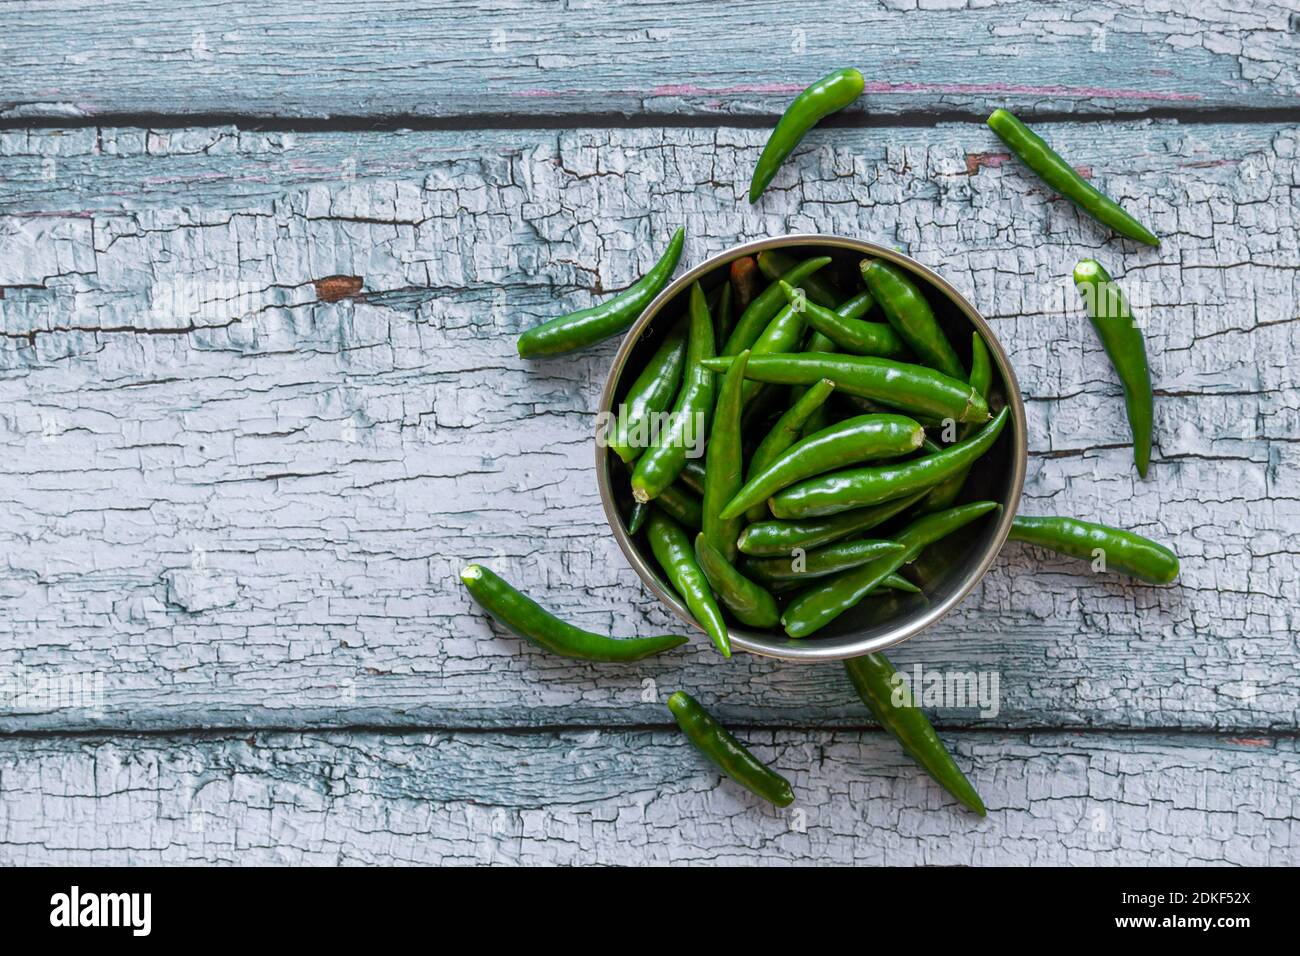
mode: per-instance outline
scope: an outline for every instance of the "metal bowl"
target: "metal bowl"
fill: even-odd
[[[1019,502],[1027,465],[1026,416],[1014,372],[990,325],[968,301],[935,272],[893,249],[856,239],[814,234],[773,238],[741,244],[715,256],[676,279],[653,300],[625,338],[615,358],[599,403],[604,421],[671,326],[684,311],[687,291],[698,280],[707,288],[727,279],[729,263],[740,257],[777,249],[803,256],[830,255],[835,260],[826,271],[857,276],[857,263],[864,255],[884,259],[907,270],[933,293],[929,296],[936,315],[963,360],[968,360],[971,329],[978,331],[989,348],[995,371],[989,405],[1011,407],[1011,420],[992,450],[973,467],[962,499],[989,499],[1001,502],[1003,510],[973,524],[926,551],[908,570],[922,584],[924,595],[896,593],[870,597],[810,638],[792,639],[780,631],[765,632],[731,625],[732,646],[760,655],[795,661],[821,661],[851,658],[900,644],[943,617],[973,589],[1003,547]],[[625,526],[627,472],[619,459],[597,440],[596,463],[599,490],[608,521],[622,551],[643,581],[679,618],[698,627],[661,572],[647,545],[633,540]]]

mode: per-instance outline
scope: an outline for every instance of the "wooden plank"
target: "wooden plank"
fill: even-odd
[[[764,136],[758,129],[282,134],[217,129],[21,131],[0,135],[0,499],[10,519],[0,523],[0,666],[8,691],[0,728],[376,725],[444,726],[660,723],[662,709],[642,700],[643,684],[713,688],[729,721],[862,724],[839,669],[717,659],[701,645],[631,670],[570,665],[491,632],[455,583],[462,563],[485,557],[551,607],[585,626],[622,633],[673,625],[625,565],[605,529],[591,469],[592,412],[614,345],[556,361],[525,364],[514,355],[513,333],[644,270],[673,226],[687,225],[689,263],[746,238],[816,229],[892,242],[941,270],[993,318],[1029,400],[1033,457],[1023,510],[1105,519],[1172,543],[1185,560],[1180,586],[1140,588],[1016,546],[954,615],[897,654],[900,662],[999,672],[1002,706],[995,720],[945,712],[952,725],[1294,729],[1300,710],[1296,552],[1299,290],[1296,265],[1300,132],[1289,126],[1134,124],[1054,126],[1054,141],[1166,238],[1161,251],[1135,250],[1044,193],[976,124],[907,131],[845,130],[800,150],[756,210],[739,200]],[[1159,390],[1153,477],[1134,480],[1118,389],[1067,284],[1072,262],[1098,254],[1140,304]],[[334,273],[364,277],[364,297],[321,303],[313,281]]]
[[[44,737],[0,740],[0,858],[10,865],[79,864],[636,864],[698,861],[717,864],[1134,865],[1294,865],[1297,836],[1296,789],[1300,775],[1294,738],[1230,740],[1189,735],[953,735],[954,752],[990,808],[985,820],[963,811],[908,760],[892,740],[876,734],[752,731],[745,736],[757,753],[790,777],[798,799],[780,812],[720,777],[675,731],[511,734],[261,734],[245,737],[78,739]]]
[[[1281,0],[1136,4],[1119,0],[1065,4],[1018,0],[880,0],[870,3],[839,0],[813,5],[761,0],[726,6],[705,2],[543,3],[507,0],[431,4],[409,0],[377,5],[350,0],[248,5],[206,0],[180,6],[161,0],[106,4],[85,0],[22,4],[7,12],[0,68],[0,107],[8,118],[65,118],[127,113],[167,115],[234,114],[268,117],[348,117],[512,121],[520,117],[607,114],[691,116],[778,114],[794,93],[830,70],[857,62],[868,79],[868,96],[850,111],[855,116],[954,111],[985,113],[998,104],[1030,112],[1293,107],[1300,88],[1293,6]]]

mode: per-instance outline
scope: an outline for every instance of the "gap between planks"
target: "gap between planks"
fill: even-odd
[[[441,117],[410,114],[300,117],[218,112],[184,114],[140,112],[107,112],[82,116],[0,116],[0,131],[89,128],[187,129],[230,126],[247,131],[319,133],[442,131],[619,129],[766,128],[773,125],[780,114],[683,114],[672,112],[619,113],[491,113]],[[1035,125],[1154,121],[1172,121],[1187,125],[1258,124],[1300,124],[1300,106],[1292,107],[1154,107],[1140,110],[1088,112],[1060,111],[1019,112],[1020,117]],[[878,114],[848,111],[823,119],[817,126],[832,128],[934,128],[945,124],[984,123],[988,114],[969,110],[920,110]]]
[[[604,724],[588,723],[531,725],[340,724],[298,725],[217,725],[198,728],[175,727],[128,729],[48,729],[0,731],[0,741],[63,739],[86,740],[155,739],[180,738],[196,740],[288,734],[348,734],[399,737],[433,734],[493,737],[532,737],[594,732],[615,734],[654,733],[678,730],[677,724],[669,720],[662,723]],[[1166,739],[1237,741],[1300,739],[1300,728],[1237,727],[1226,729],[1162,726],[1128,727],[1038,726],[1017,728],[943,724],[937,730],[946,737],[1001,739],[1055,734],[1082,737],[1158,737]],[[728,723],[729,730],[753,733],[888,734],[881,726],[862,723],[834,724]]]

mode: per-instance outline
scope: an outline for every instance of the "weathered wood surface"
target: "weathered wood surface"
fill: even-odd
[[[0,741],[0,860],[12,864],[134,864],[202,862],[252,864],[501,863],[763,863],[770,864],[1089,865],[1297,864],[1296,794],[1300,780],[1295,739],[1133,735],[953,735],[956,758],[967,766],[990,811],[984,820],[964,811],[909,763],[892,741],[877,734],[750,731],[744,737],[793,781],[797,803],[780,812],[724,780],[675,732],[589,732],[554,734],[259,734],[248,737],[9,738]]]
[[[814,229],[894,242],[942,271],[989,315],[1014,362],[1030,408],[1032,459],[1023,510],[1107,519],[1171,543],[1183,557],[1182,583],[1171,589],[1136,587],[1009,545],[1003,562],[953,616],[898,653],[899,661],[1001,673],[1002,710],[995,720],[948,713],[952,725],[1295,730],[1300,704],[1296,647],[1297,393],[1300,133],[1294,126],[1137,123],[1051,125],[1049,136],[1166,238],[1161,251],[1133,249],[1044,193],[977,123],[900,131],[847,129],[803,147],[756,209],[740,199],[765,132],[733,128],[381,133],[241,133],[231,129],[15,131],[0,135],[0,498],[0,664],[11,679],[3,729],[372,726],[469,726],[662,724],[662,705],[643,701],[643,680],[707,690],[730,721],[863,724],[838,667],[797,667],[742,657],[724,664],[701,645],[630,670],[572,665],[493,633],[454,582],[462,563],[485,557],[559,612],[593,628],[672,627],[607,537],[592,475],[591,413],[614,347],[532,366],[515,357],[512,333],[643,270],[672,226],[686,224],[688,263],[746,238]],[[1067,283],[1073,261],[1094,253],[1113,269],[1140,307],[1159,391],[1152,478],[1134,480],[1118,388]],[[103,680],[94,708],[69,707],[42,689],[80,674]],[[335,273],[364,277],[364,297],[321,303],[313,281]]]
[[[792,93],[851,58],[867,75],[869,95],[849,112],[857,116],[956,110],[985,113],[996,104],[1029,111],[1102,111],[1175,108],[1294,107],[1300,87],[1300,28],[1294,3],[1247,0],[1143,3],[1103,0],[1082,5],[1030,0],[889,0],[790,4],[781,0],[725,5],[707,2],[536,2],[532,0],[366,3],[361,0],[286,4],[201,2],[66,0],[9,5],[0,44],[0,113],[11,118],[92,116],[118,113],[251,115],[269,117],[407,117],[459,123],[542,115],[627,114],[739,116],[780,112]]]

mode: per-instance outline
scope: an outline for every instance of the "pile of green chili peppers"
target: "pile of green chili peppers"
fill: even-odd
[[[912,569],[925,550],[994,518],[1002,506],[967,491],[971,469],[999,443],[1008,421],[1003,383],[978,332],[968,342],[952,342],[935,312],[935,292],[900,263],[864,258],[848,276],[827,256],[798,257],[783,249],[743,258],[691,285],[680,313],[619,397],[621,412],[608,442],[628,489],[627,531],[638,538],[720,654],[730,657],[732,624],[807,640],[863,602],[924,593],[926,581]],[[474,563],[460,575],[472,598],[504,626],[551,653],[594,662],[631,662],[678,647],[688,639],[671,634],[617,639],[579,629],[555,617],[483,566]],[[1123,386],[1138,473],[1147,474],[1152,433],[1152,389],[1144,342],[1123,296],[1100,264],[1083,259],[1073,273],[1090,318]],[[1140,535],[1071,517],[1015,517],[1010,538],[1085,560],[1154,584],[1171,584],[1179,570],[1172,551]],[[867,708],[927,773],[967,807],[983,816],[984,804],[919,709],[894,703],[895,670],[882,654],[870,654],[845,663],[848,679]],[[518,339],[519,354],[527,359],[573,351],[624,331],[667,284],[683,250],[681,228],[646,276],[606,302],[532,327]],[[1012,114],[998,109],[988,124],[1049,186],[1122,235],[1158,247],[1159,238],[1085,180]],[[782,808],[795,799],[790,782],[754,756],[691,696],[679,690],[667,707],[689,741],[727,775],[758,796]],[[822,118],[853,103],[866,86],[859,71],[847,68],[828,75],[800,94],[781,117],[754,170],[748,201],[756,203],[803,137]],[[646,444],[647,423],[666,417],[670,424]]]

